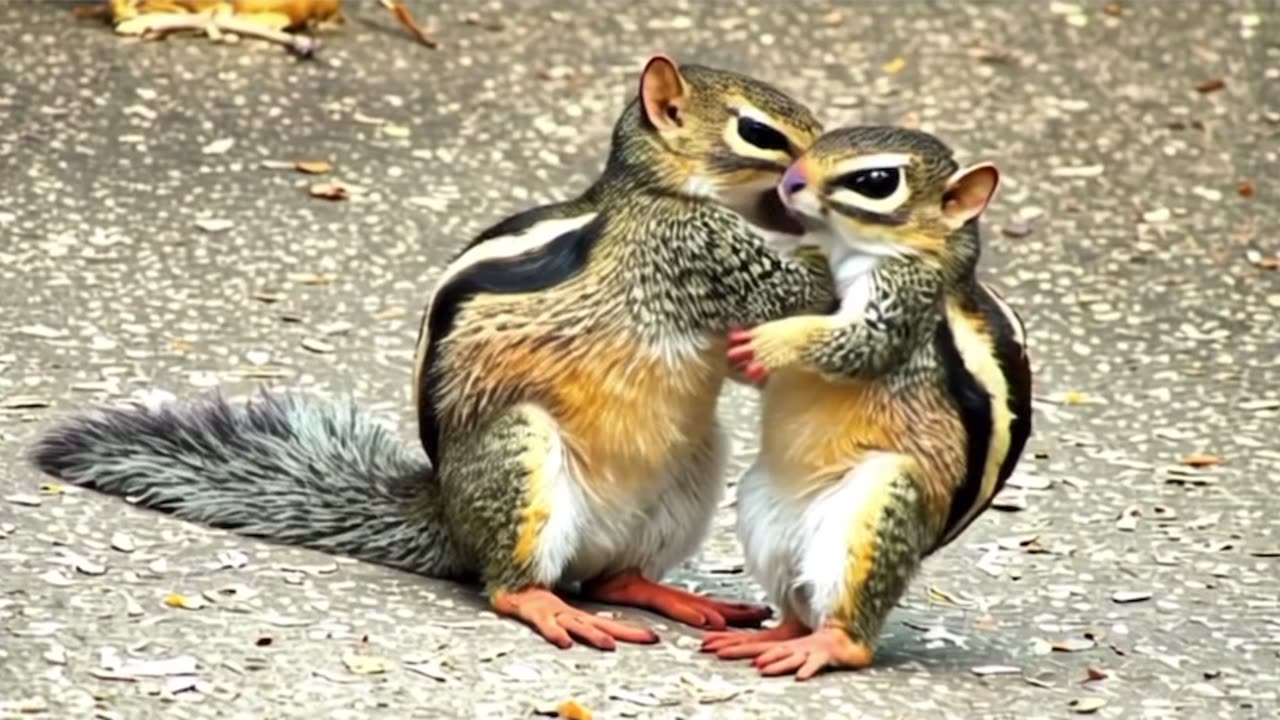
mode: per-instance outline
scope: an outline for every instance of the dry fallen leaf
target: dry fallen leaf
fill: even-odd
[[[234,146],[235,140],[228,137],[213,141],[202,148],[202,153],[206,155],[218,155],[225,154]]]
[[[312,352],[319,354],[326,354],[334,352],[336,346],[318,338],[304,338],[301,342],[302,347]]]
[[[1216,92],[1225,88],[1225,81],[1220,78],[1212,78],[1201,82],[1196,85],[1195,90],[1200,93],[1205,94]]]
[[[210,233],[219,233],[230,229],[234,227],[234,222],[226,219],[207,218],[205,219],[199,219],[195,221],[196,227],[205,232]]]
[[[333,201],[343,200],[349,198],[349,193],[346,187],[340,183],[336,182],[328,182],[326,183],[318,183],[310,185],[309,192],[311,196],[325,199]]]
[[[1152,597],[1151,591],[1118,591],[1112,594],[1112,600],[1117,603],[1129,603],[1145,601]]]
[[[593,720],[593,714],[588,708],[573,700],[567,700],[556,705],[556,711],[560,717],[566,720]]]
[[[1255,187],[1253,182],[1247,178],[1238,183],[1237,188],[1237,192],[1240,197],[1249,198],[1253,196],[1255,192]]]
[[[49,407],[51,403],[49,399],[32,395],[15,395],[0,400],[0,409],[32,409]]]
[[[1106,670],[1092,666],[1086,666],[1086,678],[1084,682],[1100,681],[1109,677],[1109,674]]]
[[[110,541],[110,546],[117,551],[125,553],[130,553],[134,551],[137,546],[131,536],[123,532],[114,532]]]
[[[205,601],[198,596],[188,596],[178,593],[171,593],[165,597],[163,601],[166,606],[173,608],[177,608],[191,610],[198,610],[205,607]]]
[[[329,172],[332,168],[331,164],[326,161],[298,161],[294,167],[300,172],[307,174],[324,174]]]
[[[1211,454],[1198,453],[1194,453],[1183,456],[1179,461],[1185,465],[1198,468],[1209,467],[1218,465],[1223,462],[1222,458]]]

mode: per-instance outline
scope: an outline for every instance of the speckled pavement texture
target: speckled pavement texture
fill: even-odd
[[[310,63],[253,41],[229,47],[194,38],[147,44],[125,40],[53,3],[6,0],[0,13],[0,716],[76,718],[523,718],[573,698],[602,718],[846,718],[1277,717],[1280,682],[1280,233],[1280,8],[1274,2],[887,3],[716,3],[416,2],[411,7],[444,44],[435,52],[413,43],[376,4],[365,3]],[[417,314],[447,253],[502,214],[576,192],[601,165],[609,128],[647,54],[656,50],[769,78],[814,107],[829,125],[858,121],[920,123],[973,159],[997,161],[1007,181],[987,220],[985,273],[1025,315],[1038,378],[1037,428],[1012,489],[956,543],[932,559],[891,620],[876,668],[797,683],[696,654],[696,634],[635,612],[664,636],[658,647],[559,651],[484,610],[472,589],[203,529],[87,492],[50,486],[20,459],[34,433],[61,414],[156,387],[187,396],[217,384],[236,395],[262,384],[351,393],[414,437],[408,385]],[[743,575],[727,502],[712,540],[677,580],[728,594],[761,595]],[[751,396],[737,388],[723,400],[736,429],[735,473],[753,449]],[[332,162],[332,174],[312,177],[283,167],[301,159]],[[347,200],[310,197],[313,182],[346,184]]]

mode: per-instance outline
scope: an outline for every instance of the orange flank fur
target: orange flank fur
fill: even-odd
[[[442,413],[480,417],[498,406],[527,400],[547,410],[554,419],[585,488],[603,499],[617,492],[625,496],[662,473],[682,449],[702,440],[714,424],[717,397],[727,373],[723,343],[710,343],[707,350],[674,362],[637,347],[637,341],[620,333],[601,337],[570,336],[550,328],[531,327],[518,333],[507,330],[499,343],[481,333],[471,342],[451,340],[446,351],[461,359],[453,366],[471,369],[458,375],[441,405]]]
[[[794,483],[783,491],[799,496],[820,492],[839,479],[869,451],[898,452],[920,458],[923,478],[927,478],[926,501],[938,516],[945,517],[954,478],[962,478],[965,462],[964,451],[953,439],[964,434],[963,427],[940,390],[917,388],[906,394],[896,392],[884,382],[849,380],[830,382],[815,372],[803,369],[788,369],[772,375],[763,393],[762,426],[782,430],[764,433],[761,456],[772,477]]]

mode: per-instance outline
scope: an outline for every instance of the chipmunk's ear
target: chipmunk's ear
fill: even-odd
[[[642,73],[640,85],[640,99],[647,121],[660,132],[667,132],[683,126],[685,109],[688,102],[689,88],[674,60],[664,54],[658,54],[649,59]]]
[[[992,163],[979,163],[959,170],[949,179],[943,195],[942,213],[947,224],[954,228],[958,228],[979,215],[985,210],[999,186],[999,172]]]

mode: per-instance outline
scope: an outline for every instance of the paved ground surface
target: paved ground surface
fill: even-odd
[[[1089,710],[1103,717],[1276,717],[1280,669],[1280,444],[1280,270],[1280,46],[1275,3],[905,3],[605,3],[577,12],[566,2],[413,4],[445,44],[437,52],[415,45],[371,3],[309,64],[262,45],[216,46],[199,39],[141,44],[122,40],[52,4],[7,0],[0,7],[0,711],[59,717],[523,717],[572,697],[602,717],[1056,717]],[[113,499],[51,487],[19,459],[24,444],[56,415],[156,386],[186,396],[216,383],[239,393],[259,383],[353,393],[413,435],[408,380],[417,313],[445,253],[501,214],[574,192],[600,167],[609,127],[647,53],[658,50],[767,77],[814,106],[829,123],[898,120],[939,132],[970,158],[998,161],[1008,182],[988,217],[986,273],[1026,315],[1038,374],[1037,428],[1013,490],[957,543],[932,559],[891,622],[878,667],[798,685],[695,654],[696,635],[659,623],[662,645],[607,654],[556,650],[483,610],[472,590],[316,554],[244,540],[139,511]],[[679,576],[690,585],[752,596],[724,507],[713,542]],[[309,177],[262,162],[327,159],[353,194],[339,203],[308,197]],[[738,429],[737,468],[751,453],[751,397],[736,390],[724,402]],[[199,610],[166,607],[170,593],[205,599]],[[1222,460],[1201,472],[1181,464],[1193,452]]]

